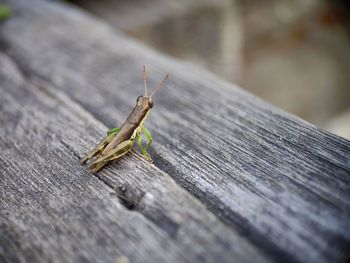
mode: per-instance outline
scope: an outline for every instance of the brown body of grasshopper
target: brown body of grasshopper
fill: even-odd
[[[150,134],[144,126],[144,123],[149,113],[153,106],[152,97],[168,77],[168,74],[160,84],[159,87],[154,90],[150,96],[147,95],[147,88],[146,84],[147,78],[145,67],[144,68],[144,78],[145,94],[138,97],[136,105],[126,120],[119,129],[117,128],[112,129],[107,132],[107,136],[91,151],[81,160],[81,164],[95,157],[95,159],[89,167],[90,171],[94,173],[99,170],[110,161],[118,159],[127,153],[131,150],[136,140],[139,148],[142,154],[147,160],[151,160],[147,152],[147,149],[152,142],[152,138]],[[142,140],[141,133],[143,132],[148,140],[148,144],[144,147],[142,144]]]

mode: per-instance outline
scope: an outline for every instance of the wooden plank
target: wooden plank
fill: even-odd
[[[141,64],[150,65],[150,86],[156,85],[163,72],[170,72],[173,80],[155,97],[155,107],[147,124],[154,136],[155,142],[151,152],[156,166],[170,175],[181,185],[198,198],[223,222],[232,229],[239,232],[250,242],[276,261],[315,261],[319,262],[342,261],[349,246],[350,234],[350,143],[346,140],[327,133],[273,107],[204,71],[183,62],[173,60],[126,38],[98,20],[77,10],[58,3],[12,0],[11,2],[18,14],[1,26],[3,49],[14,59],[28,76],[44,79],[79,103],[110,128],[120,124],[134,104],[135,99],[142,91]],[[83,154],[74,143],[71,148],[79,155]],[[115,180],[101,174],[101,179],[107,182]],[[109,167],[114,171],[120,169]]]
[[[22,76],[14,64],[5,56],[0,54],[1,109],[0,156],[1,179],[0,202],[1,211],[0,222],[0,262],[24,262],[115,262],[119,257],[126,256],[132,262],[229,262],[236,261],[251,262],[258,258],[262,262],[269,258],[259,252],[243,238],[223,224],[202,205],[163,172],[147,162],[134,156],[129,156],[118,163],[118,171],[110,167],[99,174],[104,180],[92,175],[78,163],[78,155],[93,146],[107,129],[63,94],[50,90],[46,83],[34,84]]]

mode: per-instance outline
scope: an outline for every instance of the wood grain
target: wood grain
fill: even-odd
[[[71,7],[58,3],[36,1],[10,0],[16,14],[0,27],[2,48],[19,66],[28,77],[49,83],[48,88],[54,92],[58,90],[89,112],[108,127],[119,126],[134,105],[136,99],[142,92],[142,64],[149,65],[150,86],[155,86],[167,71],[173,76],[166,88],[157,94],[151,116],[146,124],[155,139],[151,153],[157,167],[175,179],[177,183],[197,198],[223,223],[233,232],[237,232],[269,260],[299,262],[340,262],[345,260],[350,238],[350,142],[321,130],[268,104],[209,73],[184,62],[178,61],[158,53],[128,38],[97,19]],[[98,177],[109,185],[114,185],[116,178],[108,174],[116,173],[126,174],[123,160],[119,166],[111,166]],[[68,145],[76,155],[84,155],[79,141]],[[141,185],[138,177],[130,177],[131,185]],[[89,129],[95,129],[95,125],[89,125]]]
[[[1,107],[0,159],[1,177],[0,205],[1,209],[0,224],[0,262],[115,262],[121,256],[127,257],[130,262],[230,262],[235,261],[249,262],[253,261],[266,262],[269,257],[259,251],[236,232],[224,225],[199,202],[178,185],[166,174],[147,162],[132,155],[119,162],[117,171],[113,165],[99,173],[100,178],[92,175],[78,163],[79,155],[95,144],[105,131],[105,127],[63,94],[50,90],[46,84],[24,78],[13,63],[4,55],[0,55]]]

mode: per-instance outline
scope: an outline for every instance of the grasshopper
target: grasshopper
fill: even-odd
[[[97,172],[109,162],[120,158],[131,150],[135,142],[135,140],[142,154],[146,160],[151,161],[150,155],[146,152],[153,140],[149,131],[144,127],[144,123],[150,112],[153,106],[152,96],[161,88],[166,80],[169,76],[168,73],[165,77],[149,96],[147,93],[147,74],[146,67],[143,65],[144,95],[137,98],[136,105],[120,128],[113,128],[107,131],[107,136],[79,162],[82,164],[86,163],[89,159],[95,158],[93,162],[89,165],[89,170],[93,173]],[[142,139],[142,133],[144,134],[148,142],[144,147]]]

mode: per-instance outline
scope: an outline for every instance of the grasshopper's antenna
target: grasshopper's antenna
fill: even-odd
[[[143,65],[144,82],[144,96],[147,96],[147,74],[146,67],[147,66]]]
[[[168,73],[160,83],[158,87],[156,88],[155,89],[151,94],[150,97],[152,97],[163,85],[165,81],[169,78],[169,74]]]

